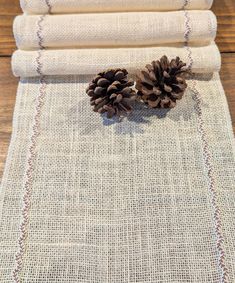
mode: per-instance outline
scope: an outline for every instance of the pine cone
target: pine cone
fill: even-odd
[[[141,70],[137,76],[136,88],[138,91],[137,95],[147,104],[152,108],[173,108],[176,104],[176,100],[181,99],[187,86],[185,78],[186,73],[188,73],[187,69],[185,68],[186,64],[181,61],[179,57],[177,57],[170,62],[166,56],[163,56],[160,60],[154,61],[146,66],[143,70]]]
[[[103,113],[107,112],[107,117],[111,118],[115,115],[119,116],[124,113],[128,113],[132,111],[132,101],[135,100],[136,94],[135,90],[129,87],[134,86],[134,81],[127,78],[128,72],[124,69],[110,69],[105,71],[98,74],[92,81],[87,88],[86,93],[91,97],[90,101],[92,106],[94,106],[93,110],[99,113]]]

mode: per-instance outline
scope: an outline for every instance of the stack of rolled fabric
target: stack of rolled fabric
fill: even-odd
[[[24,14],[17,17],[14,23],[14,33],[18,49],[12,56],[13,73],[20,78],[13,124],[13,133],[0,194],[0,223],[2,239],[0,243],[1,273],[2,282],[30,283],[34,282],[89,283],[213,283],[235,283],[235,194],[235,143],[227,103],[219,75],[221,60],[219,51],[214,41],[217,27],[216,16],[209,10],[213,0],[20,0]],[[151,109],[137,102],[132,114],[121,119],[110,119],[92,111],[86,90],[89,83],[96,74],[108,69],[125,68],[134,79],[137,71],[154,60],[159,60],[165,54],[170,60],[179,56],[191,74],[187,81],[187,90],[174,109]]]
[[[220,54],[214,42],[217,26],[215,15],[210,10],[185,10],[189,9],[205,9],[211,7],[212,1],[201,0],[185,1],[166,0],[158,1],[147,0],[141,1],[106,1],[49,1],[30,1],[22,2],[25,14],[16,18],[14,25],[14,33],[19,50],[13,55],[13,70],[16,76],[23,77],[38,76],[37,65],[38,49],[44,49],[41,58],[42,65],[41,72],[45,75],[94,74],[100,70],[112,67],[124,67],[134,73],[139,68],[165,54],[170,58],[177,56],[192,66],[193,73],[206,73],[220,70]],[[184,47],[186,42],[191,45],[189,57],[189,49]],[[32,15],[32,13],[44,13],[44,15]],[[74,14],[64,14],[69,12]]]

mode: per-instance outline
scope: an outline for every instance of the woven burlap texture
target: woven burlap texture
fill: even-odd
[[[176,10],[185,8],[188,9],[208,9],[211,7],[213,0],[151,0],[89,0],[51,0],[47,1],[29,0],[20,0],[22,8],[26,13],[41,14],[48,14],[48,8],[50,13],[65,13],[88,12],[94,12],[117,11],[157,11]]]
[[[195,80],[189,82],[189,87],[183,100],[172,110],[148,110],[141,106],[137,106],[133,115],[119,123],[104,118],[91,111],[85,91],[90,76],[47,78],[42,100],[43,104],[40,117],[40,133],[37,137],[30,202],[29,221],[27,228],[27,236],[20,274],[21,282],[96,282],[126,283],[131,282],[192,282],[209,283],[221,282],[221,273],[218,262],[220,255],[217,249],[217,236],[215,229],[213,194],[210,188],[210,180],[205,158],[203,132],[208,145],[208,149],[211,153],[209,164],[213,169],[213,186],[216,190],[217,202],[219,206],[225,242],[223,247],[226,257],[226,263],[230,276],[230,283],[235,281],[234,218],[234,141],[225,98],[218,76],[215,72],[214,76],[204,75]],[[19,229],[21,221],[22,200],[24,195],[25,172],[28,168],[29,148],[34,125],[35,107],[39,103],[40,79],[22,80],[19,86],[14,122],[14,131],[6,168],[2,184],[1,255],[2,282],[12,282],[12,273],[15,255],[18,250]]]
[[[42,50],[40,59],[42,63],[41,72],[45,75],[53,75],[94,74],[98,73],[102,70],[110,68],[127,68],[129,72],[136,73],[137,70],[144,67],[147,62],[151,62],[156,59],[166,55],[170,58],[174,58],[178,55],[189,66],[191,62],[188,56],[188,50],[183,44],[179,44],[172,47],[156,47],[134,48],[79,49],[51,50]],[[217,47],[214,43],[207,46],[195,46],[190,48],[193,62],[191,67],[193,72],[198,73],[208,73],[220,70],[221,62],[221,57]],[[15,75],[21,77],[27,77],[38,76],[38,68],[37,59],[39,55],[37,51],[26,51],[18,50],[13,55],[12,64],[12,68]]]
[[[100,14],[19,16],[15,22],[15,36],[20,50],[15,53],[12,64],[15,75],[21,77],[18,90],[13,123],[13,133],[0,192],[0,281],[6,283],[215,283],[234,283],[235,279],[235,146],[230,117],[224,92],[219,78],[220,60],[218,50],[213,41],[216,31],[215,15],[208,11],[184,11],[175,12],[107,13]],[[175,109],[147,109],[145,105],[136,103],[132,114],[122,119],[108,119],[92,111],[85,90],[94,73],[114,64],[116,68],[122,64],[135,75],[136,70],[164,53],[171,57],[179,55],[195,73],[187,82],[189,87]],[[189,8],[198,3],[199,8],[204,8],[205,1],[187,1],[155,1],[151,3],[172,4],[172,8]],[[47,14],[57,10],[61,1],[46,0]],[[30,8],[37,2],[36,13],[40,12],[44,1],[27,1]],[[99,8],[100,1],[87,1],[87,9]],[[79,3],[85,7],[84,1],[66,1],[69,12],[69,3]],[[106,1],[111,7],[115,7],[114,1]],[[175,41],[185,43],[175,45]],[[71,49],[80,46],[84,49]],[[127,5],[134,3],[126,0]]]
[[[167,43],[185,42],[185,11],[178,11],[176,12],[150,12],[128,13],[109,13],[61,15],[31,16],[25,15],[16,17],[14,24],[14,32],[18,48],[23,49],[36,49],[40,47],[38,39],[38,28],[42,29],[43,46],[51,48],[78,47],[95,47],[114,46],[119,47],[151,45]],[[199,42],[214,40],[216,33],[216,19],[214,15],[211,11],[187,11],[190,18],[190,24],[191,32],[188,41]]]

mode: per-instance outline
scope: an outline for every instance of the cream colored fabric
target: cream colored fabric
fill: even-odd
[[[189,0],[191,1],[183,0],[51,0],[47,1],[39,0],[21,0],[21,5],[24,12],[36,14],[47,14],[49,10],[52,13],[65,13],[88,12],[94,12],[117,11],[142,11],[146,10],[150,11],[154,10],[157,11],[176,10],[185,8],[188,9],[208,9],[211,7],[213,0]]]
[[[127,68],[129,72],[136,73],[137,69],[144,67],[147,63],[157,59],[166,54],[170,58],[174,58],[178,55],[189,66],[191,62],[188,56],[188,50],[180,44],[175,47],[158,47],[142,48],[98,49],[46,50],[40,52],[40,58],[42,65],[40,72],[45,75],[61,75],[84,74],[95,74],[108,68]],[[214,43],[210,45],[198,47],[190,47],[192,54],[193,63],[191,67],[194,73],[210,73],[220,70],[221,62],[220,52]],[[15,76],[22,77],[28,77],[39,76],[38,69],[37,59],[39,55],[38,51],[24,51],[18,50],[13,54],[12,63],[12,68]]]
[[[35,129],[35,115],[40,107],[39,132],[36,138],[36,155],[33,162],[33,177],[30,197],[29,222],[26,229],[27,237],[20,278],[22,283],[43,282],[88,283],[157,283],[213,283],[222,282],[222,274],[218,264],[219,256],[216,246],[217,239],[214,216],[215,212],[206,163],[203,138],[208,144],[208,149],[212,154],[210,160],[223,229],[225,257],[229,275],[228,283],[235,282],[235,220],[234,216],[235,206],[235,150],[231,124],[225,97],[218,74],[204,75],[188,81],[189,86],[184,97],[173,110],[149,110],[139,105],[135,107],[135,112],[121,122],[106,119],[91,110],[85,90],[91,77],[81,76],[46,77],[46,84],[43,88],[44,95],[40,97],[41,79],[25,79],[20,82],[14,120],[14,131],[1,190],[1,240],[0,244],[1,272],[1,281],[5,283],[13,283],[12,272],[15,267],[15,256],[18,251],[18,241],[21,236],[19,229],[22,219],[22,201],[25,194],[25,173],[28,168],[29,148],[32,142],[31,137]],[[195,90],[199,92],[201,101],[199,110]],[[205,135],[201,131],[201,124]]]
[[[228,106],[218,73],[220,66],[220,56],[214,42],[216,23],[214,15],[208,11],[185,11],[100,14],[19,16],[15,22],[15,36],[20,49],[14,54],[12,64],[15,75],[21,77],[18,90],[13,123],[13,134],[0,191],[0,282],[7,283],[235,283],[235,146]],[[136,69],[164,55],[171,57],[180,56],[195,73],[187,82],[188,86],[185,94],[174,109],[149,109],[143,104],[135,102],[133,113],[121,119],[110,119],[93,112],[85,90],[95,73],[110,67],[127,67],[134,77]],[[36,13],[41,12],[54,12],[61,7],[67,7],[66,11],[77,12],[75,3],[88,10],[99,7],[101,0],[63,0],[42,0],[38,1],[28,0],[28,7]],[[160,3],[163,10],[170,2],[173,8],[191,8],[198,4],[202,10],[206,3],[199,0],[171,1],[154,0],[153,5]],[[105,1],[113,8],[121,3],[117,1]],[[127,0],[119,10],[126,9],[131,2]]]
[[[63,15],[48,15],[43,18],[40,16],[19,16],[15,19],[14,26],[14,32],[18,48],[23,49],[36,49],[42,46],[52,48],[79,47],[83,47],[122,46],[142,46],[168,43],[185,42],[185,28],[186,22],[184,10],[176,12],[168,12],[164,13],[158,12],[120,13]],[[190,34],[189,41],[200,42],[214,40],[217,26],[216,19],[213,13],[209,11],[188,11]],[[38,39],[38,32],[40,32],[40,43]]]

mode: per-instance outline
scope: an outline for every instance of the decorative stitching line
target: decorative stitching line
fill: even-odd
[[[18,241],[19,249],[15,257],[16,266],[13,272],[13,278],[15,283],[21,283],[20,274],[22,270],[23,264],[23,259],[26,249],[26,242],[28,235],[27,229],[29,224],[29,214],[31,203],[31,199],[33,182],[34,164],[36,159],[36,155],[37,139],[40,133],[40,120],[42,109],[44,103],[44,99],[46,92],[47,83],[42,73],[42,65],[41,61],[43,45],[42,24],[45,16],[41,16],[38,22],[38,31],[37,33],[39,45],[41,50],[39,50],[38,55],[36,59],[37,65],[37,73],[41,76],[40,83],[39,94],[37,98],[36,106],[32,131],[32,135],[30,139],[29,156],[27,162],[27,168],[25,176],[25,182],[24,186],[25,192],[23,198],[22,221],[20,225],[20,236]]]
[[[185,23],[185,32],[184,34],[185,46],[188,52],[189,63],[188,68],[190,70],[192,69],[193,61],[191,48],[188,45],[191,33],[192,33],[192,30],[190,24],[190,18],[189,13],[186,9],[185,11],[187,5],[190,3],[190,0],[185,0],[184,2],[183,11],[184,9]]]
[[[190,24],[190,19],[189,12],[185,10],[184,11],[185,19],[185,23],[186,29],[184,35],[185,42],[188,46],[189,38],[190,40],[190,35],[192,31]]]
[[[184,9],[185,21],[185,25],[186,29],[184,35],[185,42],[185,46],[188,52],[189,63],[188,68],[190,71],[192,68],[193,64],[192,51],[190,47],[189,48],[189,43],[190,35],[192,32],[192,30],[190,24],[190,19],[189,12],[185,10]]]
[[[194,79],[192,88],[194,95],[194,99],[196,102],[196,110],[198,118],[198,128],[203,146],[203,156],[204,160],[207,170],[207,175],[209,184],[209,188],[212,198],[212,204],[214,211],[213,215],[215,224],[215,229],[217,240],[216,245],[219,255],[219,267],[221,271],[221,283],[228,283],[228,270],[226,266],[225,251],[223,245],[224,241],[222,225],[221,216],[221,211],[218,204],[218,194],[215,187],[215,184],[213,168],[211,160],[211,156],[208,143],[206,137],[206,132],[204,128],[204,124],[201,103],[202,105],[201,97],[200,93],[196,90],[196,82]],[[185,24],[186,30],[184,35],[185,41],[185,45],[188,52],[189,64],[188,68],[191,69],[193,64],[193,60],[191,48],[188,46],[190,35],[192,31],[190,24],[190,17],[188,12],[184,9],[185,19]]]
[[[183,7],[182,5],[182,10],[185,10],[188,5],[189,5],[190,1],[191,0],[184,0]]]
[[[37,23],[38,29],[36,35],[37,33],[38,43],[38,44],[41,50],[46,48],[44,46],[43,43],[44,39],[43,36],[42,31],[43,33],[43,24],[45,17],[45,15],[41,15],[43,16],[40,16],[39,21]]]
[[[211,155],[206,137],[206,133],[204,128],[204,124],[202,110],[201,106],[202,102],[200,93],[196,90],[196,82],[194,79],[192,89],[194,93],[194,99],[196,102],[196,106],[195,108],[197,112],[198,120],[198,128],[203,146],[203,156],[205,164],[207,169],[207,173],[209,185],[209,189],[211,193],[212,199],[212,203],[214,210],[213,216],[215,223],[215,229],[217,240],[216,246],[219,253],[219,266],[222,273],[221,278],[221,283],[228,283],[229,276],[228,275],[228,270],[226,266],[225,253],[224,246],[223,248],[224,241],[222,225],[221,216],[221,211],[218,204],[218,194],[215,187],[215,181],[213,175],[214,175],[213,168],[211,160]]]
[[[37,73],[41,76],[43,76],[42,70],[43,64],[41,62],[42,54],[42,50],[39,50],[38,53],[38,55],[36,59],[37,64],[37,68],[36,69]]]
[[[28,232],[27,230],[29,222],[29,212],[31,204],[31,199],[33,179],[34,168],[34,164],[36,157],[36,146],[37,138],[40,133],[40,124],[41,110],[44,103],[45,92],[46,88],[46,82],[43,76],[40,80],[41,85],[39,91],[39,95],[37,100],[36,111],[34,118],[33,133],[30,139],[31,144],[29,150],[29,157],[27,163],[28,168],[26,172],[26,180],[24,185],[25,193],[23,199],[24,206],[22,212],[23,219],[20,226],[20,230],[21,234],[18,242],[19,246],[19,250],[16,256],[16,267],[13,272],[13,276],[16,283],[21,283],[20,277],[20,273],[22,269],[23,263],[23,257],[25,253],[26,247],[26,240],[28,236]]]
[[[51,14],[52,10],[52,6],[50,2],[50,0],[45,0],[45,2],[48,8],[48,13]]]
[[[45,15],[41,15],[39,20],[37,24],[38,28],[37,32],[38,44],[40,48],[39,52],[38,50],[38,55],[36,59],[37,64],[37,68],[36,69],[37,73],[41,76],[43,76],[42,70],[43,64],[41,62],[42,54],[42,50],[46,49],[45,48],[43,44],[44,40],[43,35],[43,22],[45,18]]]

